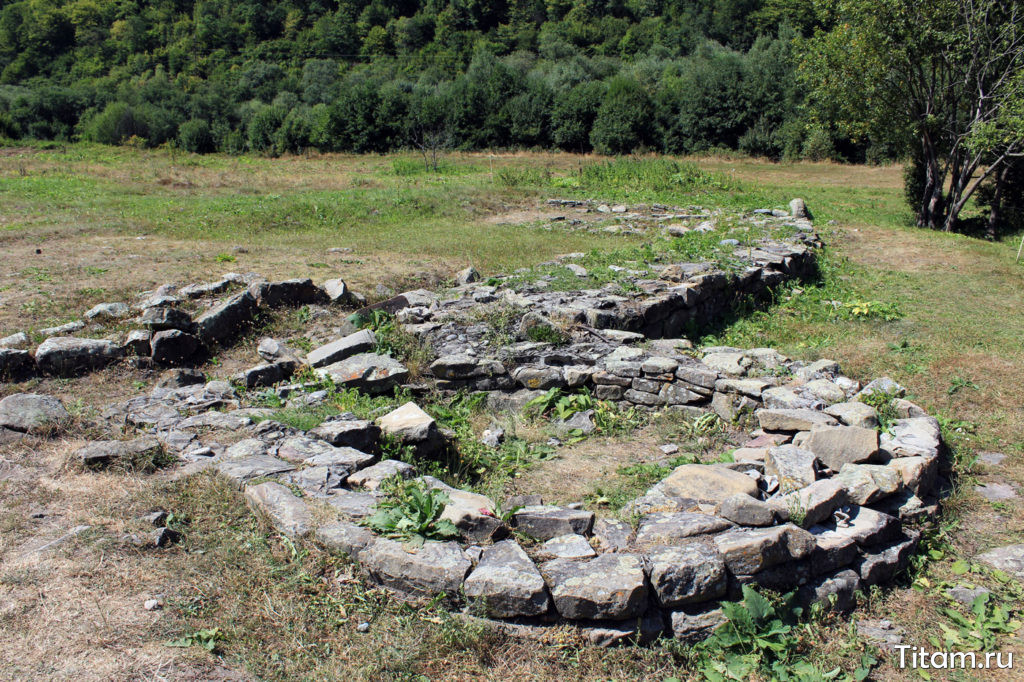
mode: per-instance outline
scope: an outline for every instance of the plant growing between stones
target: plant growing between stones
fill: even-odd
[[[363,522],[366,526],[388,538],[402,540],[414,546],[420,546],[427,540],[450,540],[459,537],[459,531],[449,519],[439,519],[450,499],[443,491],[427,488],[421,480],[406,480],[396,477],[385,481],[382,485],[386,492],[386,497],[376,504],[376,512]]]
[[[166,642],[164,646],[173,647],[189,648],[194,645],[198,645],[211,653],[215,651],[219,642],[226,640],[224,633],[217,627],[195,630],[177,639]]]
[[[878,431],[883,433],[888,431],[899,416],[895,403],[896,395],[891,392],[876,390],[860,397],[860,401],[876,409],[878,421]]]

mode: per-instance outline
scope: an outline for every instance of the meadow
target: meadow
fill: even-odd
[[[0,336],[68,321],[96,302],[128,300],[165,282],[199,282],[230,270],[279,277],[343,278],[372,298],[418,286],[441,286],[469,264],[488,276],[535,265],[567,252],[601,253],[643,247],[653,236],[601,229],[616,224],[612,217],[572,226],[566,210],[546,203],[551,198],[739,210],[785,207],[792,197],[805,198],[826,246],[820,280],[788,287],[768,310],[743,312],[697,343],[774,347],[796,358],[835,358],[851,377],[890,376],[908,388],[912,399],[940,418],[954,454],[955,485],[944,515],[902,586],[870,594],[861,612],[903,626],[907,642],[924,642],[959,627],[947,614],[946,584],[983,583],[1009,608],[1020,608],[1021,586],[981,569],[971,558],[988,548],[1020,541],[1024,510],[1020,498],[990,503],[975,492],[977,483],[1024,484],[1024,263],[1013,262],[1020,234],[995,242],[914,228],[902,194],[902,167],[808,163],[778,164],[738,157],[609,159],[557,153],[450,153],[431,171],[416,154],[237,157],[79,144],[0,148]],[[673,644],[599,651],[555,638],[539,643],[493,634],[435,608],[411,609],[364,585],[345,561],[265,534],[249,516],[237,490],[210,475],[85,474],[67,466],[68,441],[25,454],[46,473],[39,479],[0,478],[1,640],[23,675],[123,678],[162,675],[210,679],[469,679],[690,679],[693,655]],[[841,679],[866,664],[876,679],[904,679],[907,674],[856,637],[842,618],[809,622],[795,635],[816,642],[815,662]],[[180,548],[160,554],[123,548],[115,538],[139,528],[137,517],[154,508],[174,509],[187,536]],[[128,372],[71,383],[49,379],[30,387],[88,405],[130,394],[149,380]],[[59,507],[66,523],[93,526],[45,563],[16,561],[17,551],[45,533],[30,513]],[[214,655],[201,647],[167,648],[164,643],[217,628]],[[140,595],[158,590],[167,595],[162,612],[139,614]],[[676,426],[651,426],[637,437],[652,444]],[[978,462],[976,454],[989,450],[1008,455],[998,467]],[[609,436],[604,446],[621,450],[635,441],[630,433]],[[1021,650],[1020,637],[1001,634],[1000,649]],[[635,469],[605,483],[612,488],[638,476]],[[371,622],[371,635],[355,632],[361,621]]]

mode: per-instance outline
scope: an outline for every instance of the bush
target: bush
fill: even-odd
[[[85,123],[83,136],[90,141],[111,145],[119,145],[134,137],[145,139],[149,138],[149,127],[144,118],[125,102],[116,101],[108,104],[102,112],[95,115]]]
[[[647,94],[634,79],[619,76],[610,81],[607,94],[598,111],[589,139],[595,150],[602,154],[623,154],[630,153],[640,147],[649,143],[650,139],[653,108]]]
[[[832,138],[828,131],[818,125],[809,131],[804,141],[802,149],[802,155],[804,159],[815,161],[821,161],[834,159],[836,154]]]
[[[275,143],[278,129],[282,126],[285,116],[284,111],[275,107],[267,106],[258,110],[250,120],[247,126],[247,141],[249,149],[256,151],[265,151],[271,154],[275,153]]]
[[[183,150],[194,153],[204,154],[214,151],[214,141],[209,124],[206,120],[198,119],[191,119],[179,125],[178,134],[178,143]]]
[[[606,84],[598,80],[582,83],[560,93],[555,99],[551,116],[552,138],[555,145],[567,151],[587,152],[592,149],[590,138],[592,127],[607,89]]]

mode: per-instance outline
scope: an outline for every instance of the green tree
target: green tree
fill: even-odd
[[[1024,151],[1024,118],[1018,114],[1024,93],[1024,0],[842,0],[822,6],[829,31],[819,30],[804,46],[800,72],[809,87],[813,109],[821,120],[834,122],[841,132],[855,139],[878,139],[912,153],[908,184],[919,226],[948,230],[957,229],[962,209],[982,184],[998,177],[1000,170]]]
[[[595,150],[603,154],[623,154],[632,152],[641,146],[649,144],[652,128],[653,107],[649,96],[635,80],[621,75],[612,79],[609,84],[607,94],[598,111],[590,137],[591,142]]]

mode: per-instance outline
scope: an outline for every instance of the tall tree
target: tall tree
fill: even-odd
[[[913,167],[909,177],[919,226],[955,230],[963,208],[981,184],[998,175],[1003,167],[1024,150],[1024,124],[1012,112],[1024,97],[1024,0],[841,0],[837,3],[821,1],[817,7],[824,23],[832,29],[819,31],[803,45],[801,72],[810,89],[811,101],[820,117],[835,122],[843,134],[898,145],[911,154]]]

